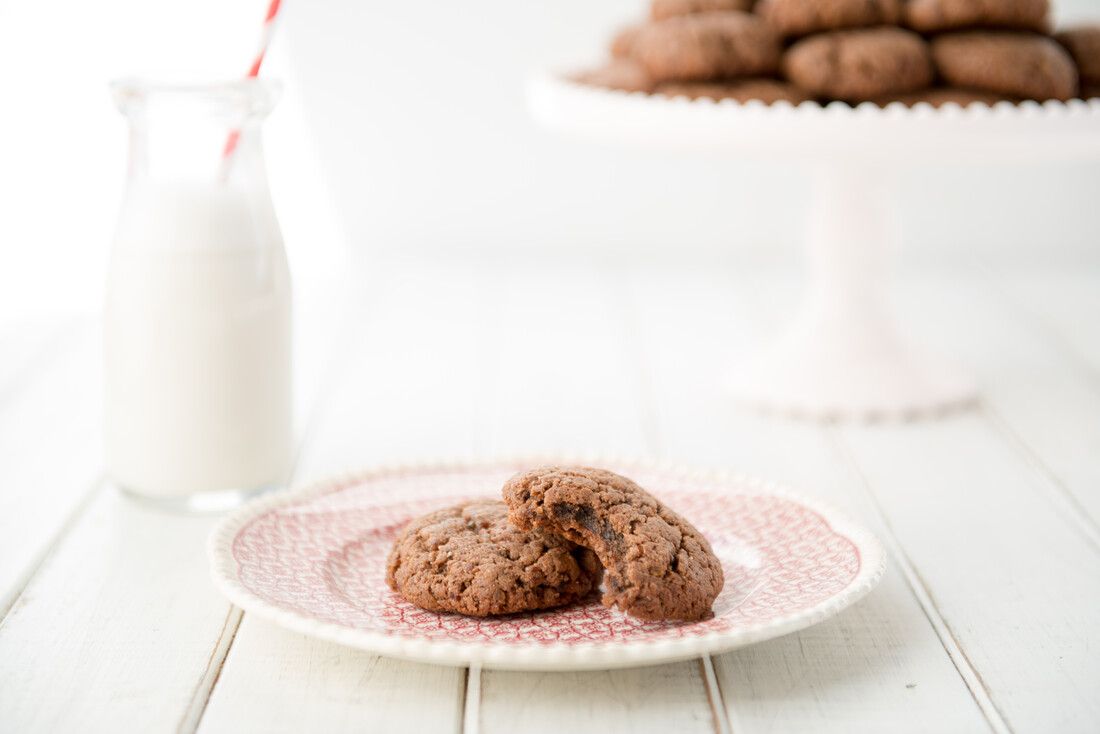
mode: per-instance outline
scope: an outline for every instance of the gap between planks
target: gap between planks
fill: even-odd
[[[230,604],[224,625],[212,650],[206,667],[199,679],[177,729],[177,734],[194,734],[199,728],[244,618],[244,610]],[[324,370],[313,404],[307,414],[301,440],[294,455],[293,465],[287,487],[292,486],[303,453],[318,425],[326,404],[337,383],[343,364],[348,360],[342,359],[348,347],[344,341],[338,339],[332,351],[328,367]]]
[[[107,484],[105,476],[101,474],[69,512],[58,529],[28,566],[22,575],[6,594],[0,596],[0,629],[2,629],[11,611],[15,609],[24,592],[38,572],[45,564],[99,492]]]
[[[1046,480],[1043,484],[1050,488],[1043,493],[1054,502],[1056,511],[1078,532],[1087,543],[1100,553],[1100,526],[1087,509],[1058,475],[1020,435],[1012,426],[1006,418],[983,401],[981,411],[995,433],[1029,465],[1038,475]]]
[[[177,734],[191,734],[197,730],[210,699],[211,694],[216,685],[243,619],[243,610],[231,604],[216,643],[212,650],[206,667],[196,686],[188,705],[177,729]]]
[[[708,701],[710,705],[714,721],[716,734],[732,734],[731,725],[722,693],[718,683],[711,655],[704,655],[700,659],[701,676],[705,684]]]
[[[871,509],[882,528],[882,541],[904,575],[906,582],[970,693],[994,733],[999,734],[1011,734],[1012,730],[993,701],[980,675],[970,661],[933,599],[926,584],[902,547],[893,530],[892,524],[882,508],[858,462],[834,426],[826,426],[825,431],[826,435],[847,464],[852,468]]]
[[[459,719],[460,731],[464,734],[478,734],[480,727],[481,679],[481,665],[476,663],[467,668],[464,683],[463,705]]]
[[[1016,313],[1023,323],[1052,347],[1063,355],[1066,359],[1087,381],[1094,391],[1100,392],[1100,375],[1095,366],[1064,334],[1062,330],[1052,323],[1050,318],[1029,308],[1005,283],[1000,280],[998,272],[983,260],[975,259],[973,267],[987,286],[1004,305]]]

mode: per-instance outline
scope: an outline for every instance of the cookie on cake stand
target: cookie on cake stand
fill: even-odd
[[[794,416],[819,419],[903,418],[937,414],[976,402],[978,395],[973,379],[944,360],[927,354],[908,343],[890,315],[887,299],[887,261],[893,239],[891,173],[928,163],[967,160],[976,164],[1100,158],[1100,100],[1012,104],[932,105],[803,104],[722,101],[597,89],[552,73],[532,78],[528,88],[529,107],[538,122],[552,131],[609,142],[675,150],[705,151],[731,158],[795,161],[813,175],[812,200],[806,224],[807,283],[803,302],[792,324],[767,347],[734,368],[727,386],[744,403]]]

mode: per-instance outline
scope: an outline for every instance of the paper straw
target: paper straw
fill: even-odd
[[[282,0],[271,0],[264,20],[258,48],[245,78],[257,78],[274,32],[275,23],[277,19]],[[223,151],[223,161],[228,161],[234,153],[240,138],[240,130],[236,129],[229,132]]]

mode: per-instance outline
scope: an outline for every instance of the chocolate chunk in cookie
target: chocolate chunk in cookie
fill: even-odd
[[[670,17],[718,11],[751,11],[754,0],[651,0],[650,7],[650,15],[653,20],[662,20]]]
[[[801,36],[816,32],[883,25],[897,24],[901,16],[901,0],[760,0],[755,9],[777,32],[788,37]]]
[[[916,92],[897,95],[890,95],[872,100],[876,105],[885,106],[896,101],[909,107],[921,103],[927,103],[936,108],[940,107],[946,104],[956,104],[962,107],[966,107],[972,104],[982,104],[990,106],[1002,101],[1016,102],[1014,98],[987,92],[946,87],[923,90]]]
[[[772,79],[744,79],[740,80],[706,82],[665,82],[656,87],[655,92],[671,97],[683,96],[691,99],[708,98],[718,101],[728,99],[743,103],[758,100],[766,104],[782,101],[796,104],[813,99],[810,95],[785,82]]]
[[[768,75],[777,69],[780,53],[778,37],[761,19],[751,14],[731,11],[678,16],[643,26],[634,41],[632,57],[645,68],[650,78],[657,82],[675,80],[697,80]]]
[[[921,37],[909,31],[895,28],[877,28],[826,33],[805,38],[794,44],[784,56],[783,69],[787,78],[800,88],[814,95],[855,102],[873,99],[880,96],[914,91],[929,86],[933,79],[933,68],[927,44]]]
[[[999,31],[974,31],[941,35],[932,40],[932,55],[939,75],[950,85],[975,89],[1040,101],[1070,99],[1078,93],[1078,80],[1076,66],[1067,52],[1055,40],[1034,34]]]
[[[484,501],[469,502],[428,514],[411,522],[396,540],[388,558],[386,579],[389,586],[411,603],[428,610],[482,617],[558,607],[582,599],[599,586],[602,571],[593,552],[556,535],[538,529],[520,530],[507,521],[508,508],[500,501]]]
[[[905,23],[911,28],[924,33],[930,33],[971,28],[997,28],[1027,30],[1046,32],[1049,28],[1050,0],[908,0],[905,6]]]
[[[1054,35],[1056,40],[1067,49],[1077,66],[1082,85],[1100,85],[1100,24],[1071,27]]]
[[[696,528],[627,478],[605,470],[579,467],[543,467],[518,474],[507,481],[503,490],[511,521],[518,527],[555,533],[594,550],[605,568],[607,581],[603,604],[617,606],[632,615],[647,620],[671,619],[692,621],[706,618],[724,582],[722,568],[706,539]]]

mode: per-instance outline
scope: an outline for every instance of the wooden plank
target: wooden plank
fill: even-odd
[[[530,733],[577,732],[714,732],[715,728],[699,661],[626,670],[577,673],[511,673],[485,672],[482,676],[482,714],[478,731],[482,734],[510,733],[521,729]]]
[[[926,281],[903,284],[898,299],[904,321],[917,334],[935,339],[978,371],[987,409],[941,421],[902,426],[845,427],[840,436],[938,607],[948,631],[982,680],[992,702],[1013,730],[1095,731],[1100,725],[1100,707],[1091,693],[1100,677],[1100,665],[1088,651],[1097,644],[1096,618],[1100,615],[1100,555],[1094,526],[1080,511],[1096,488],[1086,481],[1098,461],[1068,434],[1081,429],[1095,437],[1096,395],[1071,362],[1016,310],[1007,307],[982,280],[938,274]]]
[[[1065,500],[1065,513],[1074,523],[1090,525],[1081,529],[1100,542],[1100,375],[1100,272],[1086,270],[1079,272],[1037,272],[1025,278],[1013,272],[993,271],[991,284],[983,280],[969,284],[984,296],[971,307],[972,295],[956,282],[934,303],[922,308],[935,311],[940,323],[968,302],[967,309],[980,307],[982,330],[964,335],[955,330],[946,333],[951,351],[967,361],[980,376],[988,407],[999,427],[1048,478]],[[987,312],[993,309],[1007,317],[995,318]],[[914,310],[915,293],[906,298]]]
[[[201,733],[252,731],[272,732],[457,731],[462,714],[464,669],[398,662],[300,635],[246,616],[198,729]]]
[[[951,631],[1010,727],[1019,731],[1096,731],[1100,726],[1100,706],[1095,697],[1095,682],[1100,679],[1100,661],[1089,651],[1100,643],[1096,620],[1100,615],[1100,558],[1095,547],[1075,531],[1046,500],[1043,477],[992,432],[982,416],[971,414],[945,421],[908,426],[848,427],[841,432],[870,488],[919,572]]]
[[[204,547],[211,519],[169,515],[144,508],[106,489],[99,493],[39,570],[0,627],[0,705],[6,730],[25,732],[48,731],[120,732],[175,730],[209,659],[230,608],[209,583]]]
[[[667,460],[746,472],[795,486],[800,492],[831,502],[866,522],[883,538],[889,535],[860,489],[859,480],[820,426],[787,422],[745,412],[724,397],[720,385],[724,374],[760,332],[772,327],[795,292],[789,285],[753,287],[754,278],[733,277],[719,269],[705,273],[666,271],[658,273],[638,271],[630,295],[639,308],[637,327],[644,362],[650,365],[661,452]],[[893,562],[878,591],[834,620],[802,632],[715,658],[716,672],[733,731],[972,731],[987,728],[982,714],[946,652],[924,609]]]
[[[985,264],[983,268],[1023,315],[1045,331],[1051,345],[1080,360],[1084,368],[1089,370],[1093,379],[1100,380],[1100,343],[1097,317],[1100,313],[1100,267],[1095,265],[1078,269],[1052,268],[1022,270],[1000,267],[995,264]]]
[[[34,345],[25,356],[22,368],[10,370],[10,388],[0,405],[0,449],[4,457],[4,474],[0,482],[0,618],[16,599],[51,544],[101,476],[102,464],[98,331],[87,325],[29,341]]]

